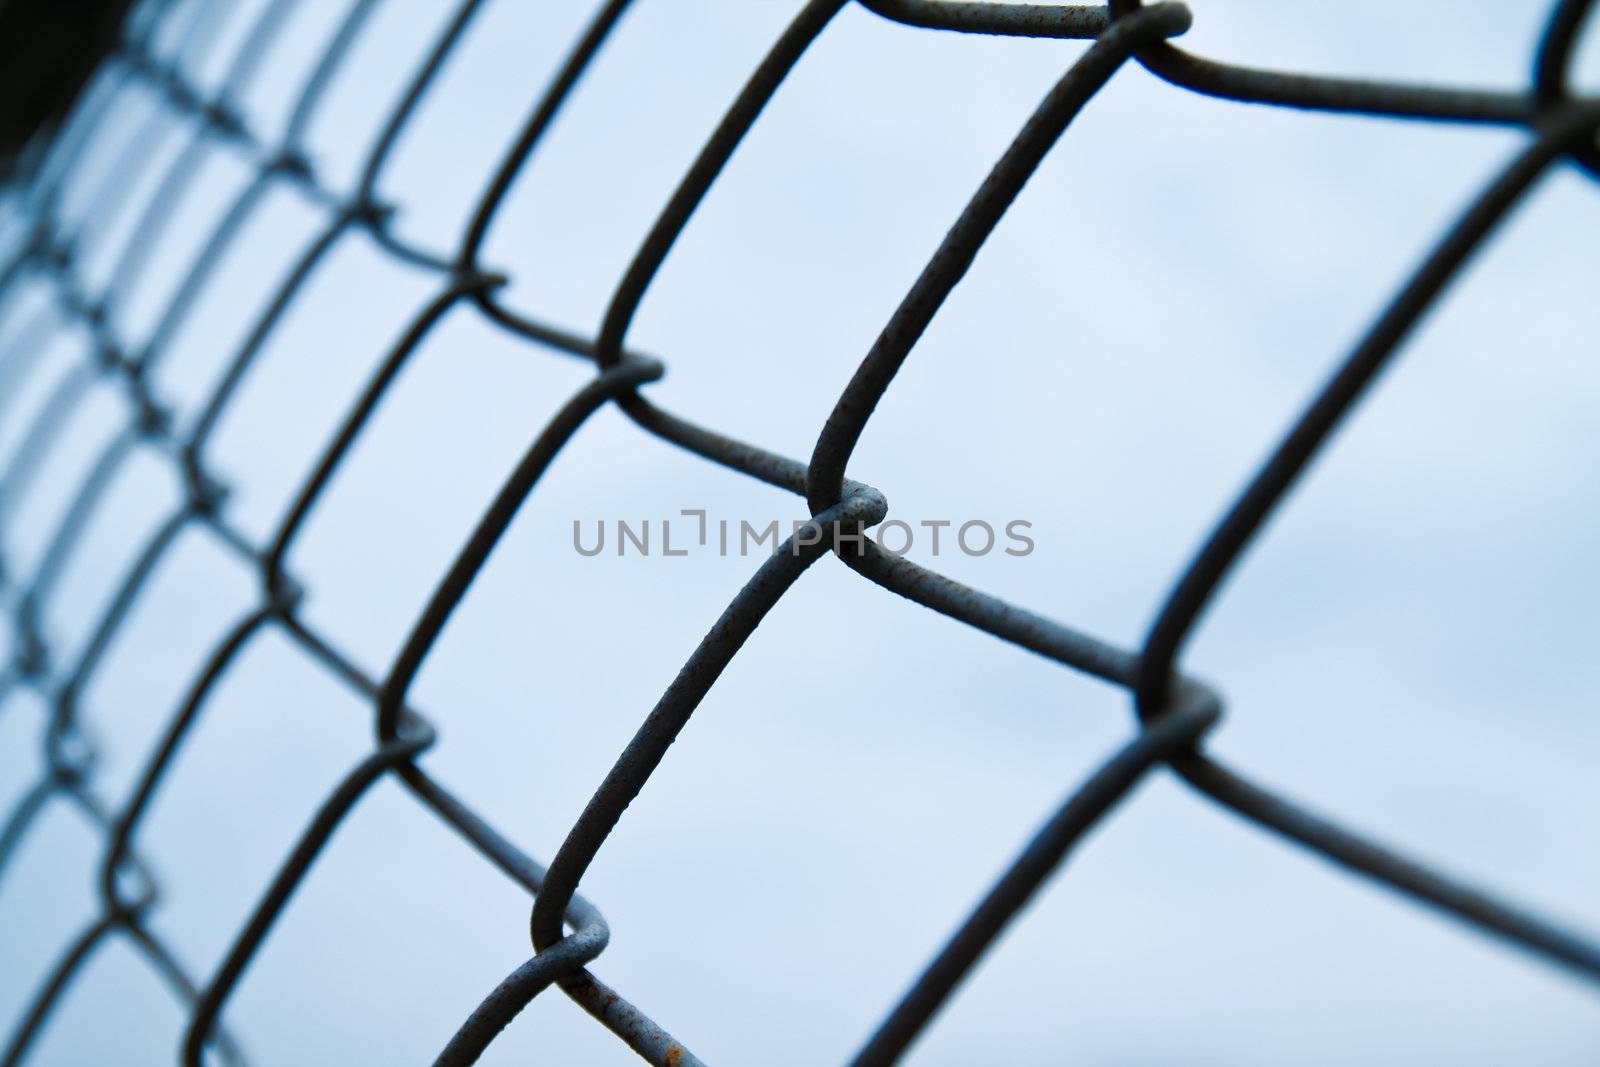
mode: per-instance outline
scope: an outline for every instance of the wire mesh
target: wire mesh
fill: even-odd
[[[48,702],[43,772],[0,829],[0,873],[48,805],[68,804],[101,836],[100,914],[67,949],[7,1041],[4,1063],[22,1062],[67,986],[108,939],[125,938],[189,1011],[182,1061],[245,1059],[218,1019],[243,972],[341,821],[373,783],[388,776],[532,897],[530,958],[493,988],[436,1058],[439,1064],[472,1063],[529,1001],[554,985],[645,1059],[659,1065],[701,1062],[664,1029],[590,972],[609,940],[605,919],[577,892],[586,870],[708,690],[773,606],[813,563],[830,554],[869,581],[921,606],[1128,691],[1136,713],[1136,733],[1061,805],[943,946],[852,1062],[890,1064],[903,1054],[1075,843],[1144,777],[1165,767],[1205,798],[1294,844],[1591,982],[1600,979],[1600,946],[1525,909],[1438,872],[1263,787],[1205,753],[1204,740],[1223,714],[1219,693],[1179,671],[1181,652],[1199,616],[1272,511],[1445,287],[1542,176],[1565,159],[1600,179],[1600,102],[1573,94],[1567,76],[1590,2],[1562,0],[1551,11],[1525,93],[1390,84],[1235,66],[1190,54],[1169,43],[1191,24],[1184,4],[1114,0],[1105,8],[927,0],[859,0],[883,19],[936,31],[1088,40],[1092,42],[1048,93],[971,198],[840,394],[806,461],[775,454],[660,409],[643,390],[664,368],[625,344],[634,313],[672,246],[773,93],[847,0],[811,0],[769,49],[642,241],[594,337],[578,336],[518,313],[497,298],[508,279],[480,262],[480,249],[510,188],[629,4],[610,0],[593,15],[490,178],[454,251],[419,248],[398,236],[374,190],[395,145],[483,1],[461,1],[375,131],[353,189],[332,189],[304,152],[303,136],[336,71],[364,30],[378,0],[355,0],[297,92],[284,136],[271,144],[254,133],[235,105],[296,1],[270,0],[230,59],[220,89],[209,95],[187,80],[183,61],[213,46],[218,5],[149,0],[134,11],[121,44],[13,201],[0,300],[41,279],[55,297],[0,353],[0,405],[35,361],[58,315],[92,333],[91,355],[45,399],[0,476],[0,522],[8,518],[95,382],[112,382],[126,399],[126,423],[93,463],[30,574],[0,570],[15,645],[0,681],[0,700],[29,689]],[[885,497],[844,473],[858,439],[907,356],[1042,159],[1096,94],[1130,62],[1191,93],[1258,104],[1431,122],[1490,124],[1524,130],[1527,144],[1434,247],[1224,513],[1160,609],[1142,647],[1122,649],[890,554],[861,534],[886,516]],[[715,622],[604,778],[547,867],[526,855],[437,781],[419,761],[437,736],[407,695],[444,626],[557,452],[605,405],[616,405],[642,430],[711,462],[803,497],[811,519],[758,569]],[[411,354],[449,310],[465,305],[534,346],[590,362],[597,372],[536,435],[432,594],[388,673],[373,678],[299,613],[301,587],[284,567],[290,547]],[[217,683],[247,644],[271,629],[332,672],[373,708],[376,744],[326,799],[237,932],[216,974],[193,975],[147,921],[162,889],[138,850],[142,820]],[[266,342],[340,235],[363,230],[388,254],[434,273],[438,290],[382,360],[264,544],[229,523],[226,485],[207,467],[208,440]],[[123,803],[101,797],[80,697],[155,571],[184,530],[200,530],[260,573],[262,597],[203,663]],[[148,383],[176,331],[265,194],[281,184],[300,188],[325,217],[205,399],[199,417],[183,431]],[[135,218],[105,283],[91,292],[59,210],[63,187],[104,127],[119,91],[134,83],[152,89],[192,130]],[[135,451],[158,456],[182,474],[183,498],[129,567],[80,653],[57,663],[38,620],[86,526]],[[208,146],[221,141],[249,155],[253,174],[194,256],[146,342],[132,349],[113,327],[114,310],[189,194]],[[88,200],[93,219],[119,211],[128,173],[148,164],[153,136],[132,136]]]

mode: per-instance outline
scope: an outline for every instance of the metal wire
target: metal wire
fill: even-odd
[[[218,91],[208,95],[186,80],[188,61],[211,46],[217,5],[147,0],[131,16],[124,39],[25,187],[11,190],[13,223],[0,275],[0,302],[42,279],[57,297],[0,352],[0,405],[63,319],[91,332],[91,356],[46,399],[0,478],[0,521],[6,520],[96,380],[118,384],[127,398],[128,422],[92,465],[32,574],[0,573],[16,647],[0,678],[0,702],[29,689],[48,701],[43,773],[0,828],[0,875],[47,805],[66,803],[101,836],[100,913],[43,980],[3,1051],[4,1064],[21,1062],[65,988],[109,938],[123,937],[190,1011],[182,1061],[196,1065],[207,1047],[230,1064],[245,1058],[217,1021],[240,976],[342,819],[372,783],[388,775],[532,897],[530,958],[487,994],[435,1061],[470,1064],[533,997],[556,985],[651,1064],[699,1064],[697,1057],[588,970],[609,941],[605,919],[577,893],[583,876],[696,707],[768,611],[813,563],[830,554],[870,581],[922,606],[1129,691],[1136,714],[1132,739],[1066,800],[963,923],[852,1062],[862,1066],[895,1063],[1080,837],[1145,776],[1167,767],[1199,793],[1267,830],[1591,982],[1600,981],[1600,946],[1507,901],[1415,862],[1256,784],[1205,753],[1203,739],[1222,716],[1221,696],[1180,672],[1181,650],[1220,583],[1328,437],[1401,346],[1413,326],[1513,207],[1561,159],[1600,177],[1600,102],[1573,95],[1567,74],[1590,0],[1555,3],[1525,93],[1414,86],[1243,68],[1186,53],[1169,42],[1191,24],[1184,4],[1114,0],[1106,7],[916,0],[859,0],[883,19],[939,31],[1090,40],[988,174],[857,368],[804,463],[725,436],[658,408],[639,390],[663,374],[661,363],[628,352],[625,339],[637,308],[677,237],[772,94],[848,0],[811,0],[773,45],[681,181],[626,272],[593,339],[530,319],[497,299],[506,278],[482,265],[478,255],[506,194],[629,3],[609,0],[594,15],[490,179],[453,253],[414,247],[396,234],[374,192],[392,149],[483,1],[462,0],[378,128],[352,191],[331,189],[301,149],[303,133],[379,0],[354,0],[295,97],[283,137],[270,143],[252,131],[235,105],[297,0],[270,0],[234,54]],[[856,443],[903,362],[1030,176],[1074,118],[1128,62],[1192,93],[1259,104],[1423,121],[1497,124],[1525,131],[1526,148],[1464,211],[1230,506],[1166,600],[1142,647],[1124,650],[887,553],[857,534],[883,519],[888,505],[879,491],[844,476]],[[407,695],[440,632],[553,457],[597,409],[616,404],[643,430],[719,465],[804,496],[812,522],[762,565],[716,621],[611,768],[546,869],[464,805],[419,762],[437,735]],[[593,362],[597,373],[538,434],[437,586],[385,677],[372,678],[299,615],[300,587],[283,565],[292,543],[410,355],[448,311],[463,303],[535,345]],[[377,744],[325,801],[234,938],[217,973],[196,979],[146,922],[161,890],[138,850],[141,821],[213,690],[244,647],[274,629],[371,704]],[[258,546],[228,522],[225,485],[207,468],[209,436],[263,347],[331,247],[360,231],[391,255],[435,272],[440,287],[375,371],[266,544]],[[95,792],[95,761],[78,698],[170,547],[188,529],[200,530],[260,573],[262,599],[209,655],[122,805],[108,806]],[[273,186],[296,185],[324,210],[325,224],[291,268],[206,398],[195,425],[181,434],[148,379],[226,251]],[[142,450],[182,472],[184,497],[128,569],[81,652],[57,664],[38,623],[41,608],[126,460]],[[74,230],[61,221],[61,192],[123,89],[134,84],[160,95],[162,117],[184,116],[193,132],[156,183],[99,291],[90,292],[74,251],[77,238],[112,215],[133,174],[149,166],[154,136],[132,137]],[[221,142],[249,157],[254,172],[192,260],[146,341],[134,351],[114,327],[120,302],[185,198],[209,149]]]

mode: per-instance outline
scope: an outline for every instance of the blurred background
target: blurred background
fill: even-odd
[[[1321,115],[1225,103],[1180,91],[1129,65],[1072,123],[919,343],[864,434],[850,473],[885,492],[894,518],[1032,522],[1030,556],[909,553],[959,580],[1123,645],[1136,645],[1178,572],[1244,480],[1444,229],[1526,140],[1518,131]],[[1229,701],[1210,746],[1247,772],[1414,855],[1600,935],[1599,618],[1599,188],[1572,164],[1558,165],[1458,279],[1228,582],[1184,658]],[[582,882],[613,932],[593,970],[710,1063],[811,1064],[846,1060],[1060,799],[1135,731],[1127,694],[900,600],[825,557],[786,595],[713,689]],[[912,1050],[912,1064],[1595,1063],[1600,1003],[1586,984],[1267,836],[1156,773],[1076,851]],[[1087,45],[913,30],[848,6],[796,67],[698,211],[647,295],[628,341],[669,367],[648,393],[670,411],[803,459],[842,387],[956,215],[1037,102]],[[531,496],[425,663],[412,696],[441,732],[424,765],[523,849],[547,862],[633,732],[759,558],[578,555],[572,522],[658,519],[688,507],[751,523],[804,518],[802,501],[664,445],[607,407],[586,423]],[[386,779],[341,827],[228,1001],[225,1023],[256,1063],[425,1062],[529,951],[527,896]],[[289,560],[311,622],[381,677],[460,544],[532,437],[592,372],[580,362],[510,334],[462,303],[430,333],[313,513]],[[637,0],[516,182],[484,245],[511,308],[592,336],[629,260],[699,147],[799,4],[777,0]],[[319,801],[371,747],[371,709],[271,629],[252,641],[219,682],[140,832],[165,894],[150,921],[196,976],[209,976]],[[439,285],[354,230],[338,240],[272,332],[209,446],[234,524],[264,542],[376,365]],[[1241,64],[1517,91],[1526,85],[1547,3],[1195,0],[1186,48]],[[404,130],[377,188],[407,240],[453,250],[495,166],[592,13],[585,4],[488,0]],[[256,575],[194,529],[168,551],[81,697],[103,799],[120,805],[207,654],[259,600]],[[150,388],[188,424],[294,261],[327,225],[327,210],[285,184],[266,193],[174,335]],[[9,1029],[65,947],[96,915],[100,835],[62,803],[43,812],[0,878],[0,1018]],[[101,284],[193,122],[130,81],[62,187],[61,212],[86,279]],[[454,11],[446,0],[381,0],[306,127],[306,153],[334,188],[351,189],[384,117]],[[116,938],[87,965],[39,1037],[31,1063],[169,1062],[186,1012]],[[126,568],[182,498],[171,462],[140,451],[124,466],[43,610],[54,661],[82,648]],[[118,336],[147,339],[204,241],[255,173],[244,154],[217,139],[179,210],[110,310]],[[122,396],[96,385],[23,493],[0,502],[6,574],[36,569],[90,464],[127,420]],[[0,466],[91,340],[67,315],[40,329],[50,284],[24,279],[0,303]],[[349,5],[299,3],[237,100],[249,126],[270,140]],[[511,1023],[482,1062],[637,1063],[617,1039],[552,990]],[[44,702],[18,687],[0,705],[0,812],[37,781]],[[192,49],[163,29],[154,44],[214,90],[263,3],[209,0],[212,40]],[[111,170],[152,114],[167,114],[142,168]],[[1597,84],[1600,41],[1589,35],[1578,81]]]

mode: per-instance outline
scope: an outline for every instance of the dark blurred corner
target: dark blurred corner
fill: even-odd
[[[0,181],[21,176],[18,172],[38,152],[28,153],[29,144],[42,143],[66,115],[102,59],[113,48],[133,0],[0,0]]]

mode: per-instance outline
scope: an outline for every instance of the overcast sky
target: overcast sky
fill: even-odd
[[[1028,520],[1037,548],[1024,558],[912,548],[911,558],[1051,618],[1135,646],[1182,566],[1244,480],[1452,219],[1526,141],[1516,132],[1305,114],[1202,99],[1129,66],[1071,124],[891,386],[850,464],[904,521]],[[1399,848],[1600,937],[1600,667],[1596,580],[1600,186],[1561,164],[1457,280],[1223,589],[1184,658],[1228,699],[1212,748],[1251,775]],[[582,882],[613,930],[596,972],[711,1064],[815,1064],[846,1060],[1059,800],[1135,731],[1128,695],[899,599],[825,557],[784,598],[713,689]],[[1265,835],[1158,772],[1073,855],[913,1049],[912,1064],[1583,1063],[1600,1047],[1600,1002],[1591,986]],[[852,5],[804,56],[673,249],[628,338],[669,368],[648,394],[671,411],[790,456],[806,458],[840,389],[987,169],[1085,43],[991,39],[898,27]],[[524,849],[546,861],[661,691],[760,558],[577,555],[571,522],[654,520],[696,507],[735,523],[804,518],[801,501],[681,452],[603,409],[579,433],[530,498],[426,662],[413,693],[441,734],[425,765]],[[387,780],[343,825],[228,1002],[226,1021],[259,1063],[425,1062],[497,981],[529,955],[526,896]],[[424,343],[306,526],[288,565],[308,587],[307,618],[381,676],[439,577],[522,450],[591,372],[460,307]],[[514,308],[589,334],[653,218],[748,73],[799,6],[779,0],[638,0],[513,189],[485,247]],[[215,690],[139,838],[166,891],[152,922],[196,974],[209,976],[313,809],[371,746],[371,710],[270,631],[249,646]],[[282,321],[218,429],[211,456],[238,526],[264,541],[376,362],[439,286],[354,234],[338,243]],[[1526,83],[1545,2],[1193,0],[1192,50],[1247,64],[1515,90]],[[450,250],[494,165],[589,14],[584,4],[489,0],[414,119],[379,186],[408,238]],[[143,594],[84,700],[105,757],[96,789],[120,803],[206,653],[260,596],[255,577],[199,530],[183,534]],[[189,419],[264,302],[326,217],[294,191],[266,197],[173,343],[153,385]],[[98,840],[60,805],[40,821],[0,886],[0,1018],[14,1019],[62,947],[94,916]],[[185,1017],[135,954],[115,941],[84,971],[39,1041],[37,1063],[168,1062]],[[309,131],[310,156],[347,188],[381,117],[451,11],[445,0],[383,0]],[[169,467],[140,453],[105,500],[44,618],[62,649],[80,648],[122,570],[179,498]],[[181,271],[251,171],[218,149],[116,316],[124,337],[147,336]],[[28,573],[81,474],[123,416],[111,391],[88,401],[27,498],[5,503],[7,570]],[[636,1063],[618,1040],[552,990],[509,1026],[483,1063]],[[346,3],[304,3],[243,101],[253,127],[271,132]],[[34,780],[43,710],[25,694],[0,705],[0,804]],[[84,342],[67,332],[0,410],[0,463]],[[211,85],[259,2],[239,0],[195,78]],[[0,304],[0,363],[15,360],[33,292]],[[127,229],[114,221],[85,235],[88,271],[103,278]],[[127,199],[135,207],[185,138],[176,123]],[[111,126],[136,130],[133,97]],[[1594,34],[1580,70],[1600,75]]]

